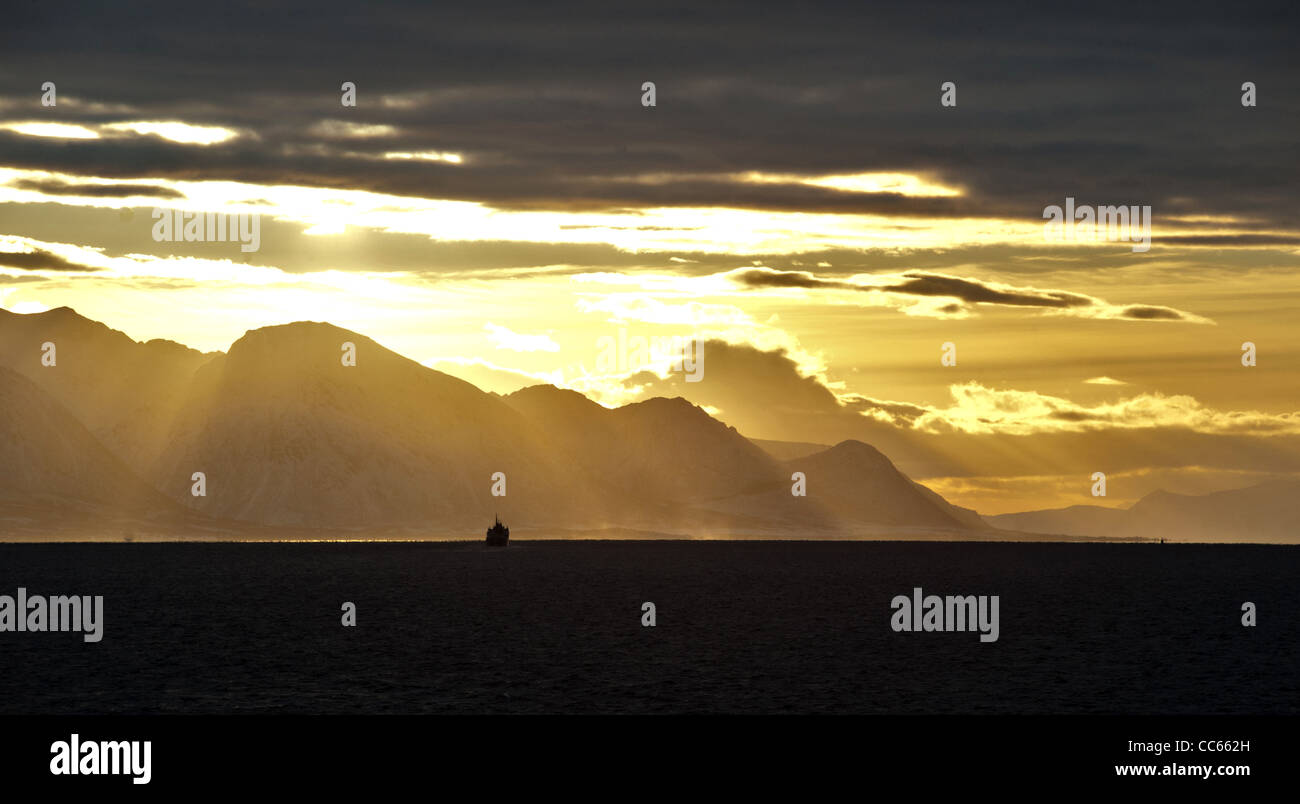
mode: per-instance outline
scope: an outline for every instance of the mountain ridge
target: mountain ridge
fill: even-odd
[[[878,448],[853,438],[831,445],[768,443],[766,449],[686,398],[661,396],[609,409],[576,391],[539,383],[501,397],[414,361],[361,334],[323,321],[300,321],[249,329],[225,351],[201,352],[163,338],[141,342],[65,307],[37,314],[0,314],[0,367],[10,400],[6,460],[24,467],[0,477],[0,497],[34,498],[45,484],[56,491],[61,475],[75,475],[97,501],[153,496],[153,507],[214,523],[346,531],[393,528],[471,532],[494,514],[541,528],[593,531],[608,528],[698,536],[891,537],[1014,538],[1017,530],[1035,532],[1057,512],[1029,512],[982,518],[909,478]],[[1133,514],[1126,533],[1186,502],[1156,497]],[[53,417],[29,434],[20,423],[40,408]],[[42,365],[42,343],[57,344],[57,364]],[[69,444],[94,467],[89,476],[72,461]],[[203,473],[206,495],[194,496],[196,473]],[[355,365],[343,362],[345,343],[355,350]],[[1084,527],[1081,537],[1115,535]],[[800,472],[806,495],[793,493]]]
[[[1158,488],[1125,508],[1085,505],[985,516],[984,520],[997,527],[1044,534],[1086,537],[1105,536],[1132,539],[1162,539],[1168,541],[1218,541],[1259,540],[1300,544],[1300,479],[1273,478],[1250,486],[1221,490],[1202,495],[1179,494]]]

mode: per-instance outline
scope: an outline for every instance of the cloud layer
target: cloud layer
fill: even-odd
[[[1093,296],[1058,290],[1044,290],[924,272],[906,272],[899,276],[877,276],[834,279],[821,278],[807,271],[780,271],[763,268],[737,270],[730,276],[746,288],[789,288],[849,291],[870,294],[877,304],[897,303],[910,297],[938,300],[939,304],[908,304],[904,309],[914,314],[957,317],[967,315],[975,305],[1029,308],[1038,308],[1058,314],[1088,318],[1213,323],[1197,315],[1158,305],[1113,305]]]

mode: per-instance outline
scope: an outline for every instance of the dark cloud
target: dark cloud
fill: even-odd
[[[753,269],[736,273],[733,278],[745,286],[755,288],[771,287],[778,288],[818,288],[864,290],[868,288],[848,282],[820,279],[809,272],[801,271],[779,271],[768,269]]]
[[[1073,195],[1082,204],[1151,204],[1158,215],[1228,214],[1250,219],[1261,234],[1294,228],[1294,188],[1300,179],[1293,134],[1300,122],[1293,37],[1300,9],[1281,3],[1249,8],[1157,2],[1093,18],[1015,3],[920,5],[908,2],[795,6],[777,1],[699,6],[504,3],[449,7],[404,2],[373,12],[336,0],[308,5],[234,2],[177,14],[162,5],[60,8],[58,3],[20,3],[7,11],[0,95],[6,118],[98,122],[132,119],[168,119],[238,128],[244,135],[220,146],[185,146],[150,137],[68,141],[0,134],[0,163],[121,179],[150,176],[348,187],[477,201],[504,208],[623,209],[645,205],[724,205],[759,209],[873,213],[941,218],[971,214],[1040,220],[1043,207]],[[749,184],[706,178],[751,170],[804,176],[873,171],[918,173],[966,191],[960,199],[848,193],[800,184]],[[349,139],[316,124],[329,120],[393,126],[393,136]],[[386,151],[438,150],[466,154],[464,165],[378,159]],[[69,102],[44,110],[36,87],[53,79]],[[343,79],[357,83],[359,106],[344,110],[337,100]],[[1244,79],[1257,82],[1260,106],[1244,110],[1238,101]],[[939,84],[957,82],[958,107],[939,107]],[[657,81],[658,107],[641,107],[640,85]],[[668,178],[654,183],[629,180],[647,174]],[[187,69],[174,69],[180,47]]]
[[[28,270],[71,271],[96,271],[100,269],[68,261],[58,255],[42,250],[37,250],[30,252],[0,252],[0,266]]]
[[[1078,422],[1088,422],[1103,421],[1102,417],[1096,414],[1085,411],[1065,411],[1060,410],[1049,413],[1048,418],[1059,421]]]
[[[19,189],[36,191],[48,195],[95,197],[151,197],[171,199],[184,198],[183,194],[175,190],[163,187],[120,184],[105,185],[85,183],[72,183],[49,180],[17,180],[11,185]]]
[[[912,272],[904,273],[905,281],[892,284],[868,285],[845,281],[820,278],[807,271],[780,271],[767,268],[756,268],[733,273],[732,278],[748,288],[796,288],[846,290],[869,293],[886,292],[905,295],[959,299],[960,303],[946,305],[939,309],[946,313],[958,313],[964,304],[984,304],[1005,306],[1068,309],[1096,308],[1104,304],[1100,299],[1064,291],[996,287],[976,280],[946,275]],[[1119,317],[1141,320],[1191,320],[1188,316],[1171,308],[1148,305],[1134,305],[1122,309]]]
[[[907,275],[907,281],[895,285],[883,286],[880,290],[913,295],[949,297],[958,298],[965,302],[1003,305],[1064,308],[1086,307],[1096,303],[1092,298],[1062,291],[1009,291],[993,288],[976,281],[950,276],[912,273]]]
[[[1239,234],[1237,235],[1164,235],[1153,241],[1162,245],[1231,246],[1256,246],[1295,245],[1300,244],[1300,236],[1265,234]]]
[[[1143,320],[1183,320],[1184,316],[1177,311],[1168,308],[1149,306],[1131,306],[1124,308],[1121,314],[1124,318]]]
[[[841,401],[847,409],[859,412],[881,412],[887,414],[892,421],[909,425],[928,412],[927,408],[913,404],[873,399],[859,395],[841,397]]]

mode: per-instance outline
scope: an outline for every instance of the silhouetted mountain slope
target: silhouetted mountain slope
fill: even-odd
[[[523,389],[506,397],[506,402],[531,420],[545,436],[549,447],[564,457],[565,463],[578,468],[594,481],[646,501],[681,503],[732,495],[778,480],[782,472],[773,459],[731,428],[685,400],[657,398],[615,409],[606,409],[575,392],[546,385]]]
[[[537,521],[565,521],[578,515],[580,497],[562,466],[555,465],[522,417],[498,399],[462,381],[395,354],[366,337],[325,323],[303,322],[251,331],[197,373],[150,475],[156,484],[170,495],[212,515],[273,524],[351,527],[480,523],[495,513]],[[208,497],[190,498],[192,473],[205,472]],[[491,476],[497,471],[506,475],[506,497],[491,496]],[[356,344],[357,365],[342,365],[342,344]]]
[[[779,467],[769,456],[730,427],[710,416],[700,408],[679,397],[674,399],[656,398],[612,410],[616,442],[610,461],[631,488],[652,489],[670,499],[690,502],[732,495],[771,483],[779,477]]]
[[[1159,491],[1146,496],[1129,508],[1126,535],[1135,536],[1152,535],[1169,539],[1206,540],[1239,540],[1260,539],[1300,542],[1300,480],[1276,480],[1249,487],[1196,496],[1180,495]]]
[[[1059,509],[1050,509],[985,516],[985,520],[996,527],[1037,533],[1087,536],[1104,535],[1115,536],[1123,525],[1127,513],[1125,509],[1086,505],[1077,505]]]
[[[157,340],[141,343],[118,331],[84,317],[69,308],[63,307],[36,314],[20,315],[0,309],[0,365],[30,378],[73,413],[101,442],[135,470],[143,474],[158,446],[157,440],[172,417],[194,372],[216,355],[201,353],[170,341]],[[42,365],[42,344],[54,343],[56,365]]]
[[[924,526],[946,528],[961,528],[966,526],[956,511],[934,493],[920,487],[897,470],[887,457],[873,447],[859,441],[846,440],[822,452],[784,462],[788,470],[804,472],[808,479],[808,495],[823,503],[834,515],[856,521],[895,526]]]
[[[983,517],[975,510],[962,507],[950,503],[939,494],[919,482],[910,481],[921,493],[949,516],[956,520],[964,526],[976,530],[990,530],[996,528],[985,521]]]
[[[972,513],[949,505],[937,494],[916,484],[898,471],[886,457],[872,447],[859,441],[849,440],[815,454],[782,462],[779,481],[758,492],[711,502],[711,508],[770,519],[814,529],[853,529],[865,526],[891,528],[920,528],[946,530],[965,530],[972,527]],[[806,477],[806,496],[792,495],[793,474],[800,471]],[[988,529],[983,522],[973,522],[973,528]]]
[[[45,508],[52,516],[78,511],[140,515],[178,513],[180,509],[139,479],[58,402],[28,379],[15,372],[0,367],[0,473],[0,504],[19,504],[36,511]]]
[[[9,410],[11,428],[36,403],[32,390],[53,398],[50,415],[80,420],[81,441],[104,441],[92,465],[69,464],[69,447],[47,434],[52,464],[42,463],[41,440],[15,448],[4,457],[22,464],[24,474],[7,489],[20,497],[67,475],[79,489],[101,470],[108,500],[143,495],[128,466],[173,502],[212,518],[269,525],[314,528],[478,529],[495,514],[525,527],[593,528],[623,525],[717,536],[776,526],[800,536],[867,526],[950,529],[984,524],[901,475],[882,454],[861,442],[846,442],[784,464],[702,409],[680,398],[657,398],[611,410],[575,392],[538,385],[501,398],[396,354],[365,336],[324,323],[301,322],[249,331],[225,353],[201,354],[167,341],[142,343],[64,308],[30,316],[0,313],[0,361],[35,382]],[[790,496],[791,472],[808,474],[808,498]],[[41,366],[41,343],[56,343],[57,366]],[[492,496],[493,473],[505,474],[506,496]],[[193,497],[194,473],[204,473],[206,496]],[[345,342],[356,346],[356,366],[341,361]]]
[[[1162,491],[1153,492],[1125,510],[1088,506],[985,517],[996,526],[1052,534],[1162,539],[1173,541],[1245,541],[1300,542],[1300,481],[1283,479],[1240,489],[1227,490],[1204,495],[1183,495]]]

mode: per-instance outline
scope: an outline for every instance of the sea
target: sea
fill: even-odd
[[[1300,548],[1290,546],[1072,543],[761,542],[701,541],[517,541],[500,550],[473,543],[396,542],[0,544],[0,595],[103,595],[103,639],[86,643],[80,633],[0,631],[0,714],[146,714],[850,713],[859,714],[1297,714],[1300,708]],[[998,596],[998,639],[984,642],[976,631],[895,631],[893,601],[918,589],[925,595]],[[346,603],[355,609],[355,625],[344,625]],[[1244,625],[1246,603],[1252,604],[1254,625]]]

